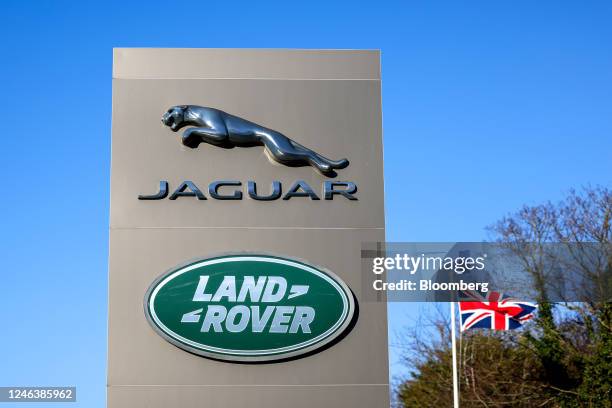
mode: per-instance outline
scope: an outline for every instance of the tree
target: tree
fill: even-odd
[[[495,240],[520,258],[522,268],[529,274],[539,307],[536,319],[523,330],[515,333],[476,332],[464,334],[460,348],[460,381],[462,406],[496,407],[500,406],[519,407],[543,406],[560,407],[612,407],[612,247],[611,243],[612,193],[609,189],[598,187],[570,192],[564,200],[556,204],[550,203],[534,206],[525,206],[515,213],[505,217],[489,228]],[[438,328],[436,341],[417,340],[410,344],[405,362],[413,369],[412,376],[398,387],[398,399],[404,407],[422,406],[443,407],[452,406],[450,398],[450,337],[444,328],[446,320],[438,318],[433,325]],[[547,259],[556,255],[547,249],[553,241],[564,247],[566,256],[555,261],[569,263],[568,268],[581,274],[579,281],[584,287],[575,288],[574,293],[583,293],[583,302],[551,302]]]

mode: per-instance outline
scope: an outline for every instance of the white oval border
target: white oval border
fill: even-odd
[[[225,254],[196,260],[170,270],[155,280],[150,286],[145,294],[144,303],[145,314],[148,322],[159,335],[172,344],[186,351],[202,356],[224,361],[245,362],[262,362],[291,359],[321,348],[343,334],[353,320],[355,309],[355,301],[351,290],[338,276],[326,269],[313,266],[301,260],[285,258],[277,255],[251,254]],[[318,276],[331,284],[342,297],[343,309],[341,316],[327,331],[307,341],[291,346],[273,349],[247,351],[227,349],[203,345],[178,335],[163,324],[156,314],[153,305],[157,294],[162,287],[178,276],[194,269],[219,263],[236,262],[249,261],[277,263],[297,268]]]

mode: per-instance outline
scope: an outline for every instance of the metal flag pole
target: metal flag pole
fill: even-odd
[[[459,408],[459,397],[458,386],[457,363],[456,341],[455,328],[455,302],[451,301],[450,304],[451,324],[452,350],[452,364],[453,386],[453,408]]]

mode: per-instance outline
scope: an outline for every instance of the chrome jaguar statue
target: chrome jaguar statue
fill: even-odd
[[[312,166],[324,175],[332,177],[336,175],[335,170],[346,168],[349,164],[348,159],[331,160],[303,146],[281,133],[244,119],[214,108],[191,105],[181,105],[170,107],[162,116],[161,122],[175,132],[187,126],[193,126],[182,133],[182,143],[191,148],[196,148],[203,142],[222,147],[249,147],[257,145],[263,145],[270,158],[279,163],[289,166]]]

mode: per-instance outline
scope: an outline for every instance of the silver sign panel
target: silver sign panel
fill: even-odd
[[[389,407],[386,303],[362,300],[361,243],[385,240],[379,52],[373,51],[173,49],[118,49],[114,50],[109,284],[108,407],[250,407],[254,408],[359,407]],[[155,281],[178,265],[225,253],[254,253],[300,260],[334,274],[354,294],[355,320],[330,344],[293,358],[255,363],[220,360],[185,351],[163,338],[152,328],[143,309],[143,300]],[[310,314],[308,320],[314,329],[317,316]],[[316,310],[318,299],[310,296],[312,308]]]

